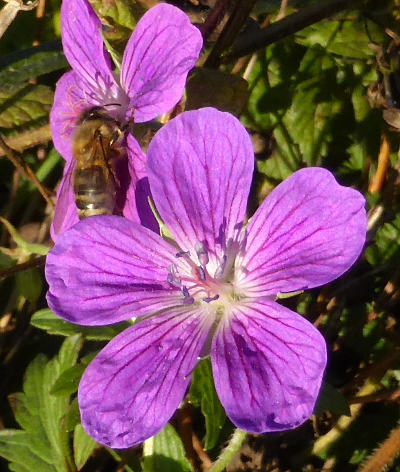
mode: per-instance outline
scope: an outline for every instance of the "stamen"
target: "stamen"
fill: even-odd
[[[175,265],[171,265],[169,268],[169,272],[167,276],[167,282],[174,286],[178,288],[181,288],[182,284],[180,277],[178,275],[177,269]]]
[[[194,298],[190,296],[189,292],[186,286],[182,286],[182,292],[184,296],[183,304],[185,305],[189,305],[194,303]]]
[[[221,263],[215,272],[214,277],[215,278],[219,279],[223,277],[225,270],[227,261],[227,257],[225,254],[222,258],[222,262]]]
[[[206,281],[206,277],[205,270],[204,271],[203,267],[199,266],[198,265],[197,270],[198,271],[201,281]]]
[[[176,257],[178,258],[183,257],[185,256],[190,257],[190,251],[178,251],[180,252],[176,253]]]
[[[208,264],[209,260],[207,251],[203,243],[199,242],[198,241],[195,245],[195,250],[199,261],[202,267],[203,266],[204,267]]]
[[[218,299],[219,297],[219,295],[218,294],[214,295],[216,296],[203,298],[203,302],[204,301],[207,303],[209,303]]]

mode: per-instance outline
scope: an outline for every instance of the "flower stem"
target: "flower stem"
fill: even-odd
[[[213,464],[209,472],[222,472],[233,458],[236,453],[238,452],[244,441],[246,437],[247,433],[239,429],[236,429],[227,447],[223,451],[219,457]]]

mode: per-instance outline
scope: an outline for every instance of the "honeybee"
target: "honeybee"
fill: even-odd
[[[113,214],[116,200],[116,193],[119,183],[114,170],[114,161],[123,153],[120,144],[121,138],[124,134],[124,127],[115,119],[108,114],[104,107],[97,106],[84,111],[77,120],[77,124],[72,141],[72,151],[76,162],[73,178],[73,187],[79,219],[97,215]]]

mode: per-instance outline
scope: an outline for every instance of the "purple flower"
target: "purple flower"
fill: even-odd
[[[114,74],[109,54],[105,50],[101,32],[101,23],[87,0],[63,0],[61,11],[61,25],[63,50],[73,70],[64,74],[58,82],[50,120],[54,145],[66,161],[63,178],[57,194],[57,203],[51,231],[53,239],[78,221],[72,185],[75,162],[72,155],[71,142],[77,119],[82,112],[93,107],[106,105],[106,110],[116,119],[122,121],[132,119],[137,123],[148,121],[171,109],[181,98],[188,72],[194,66],[202,46],[201,35],[182,11],[170,5],[160,4],[149,10],[138,23],[125,49],[119,78]],[[116,169],[121,191],[117,194],[117,203],[126,217],[134,221],[151,224],[152,218],[146,211],[146,196],[141,203],[135,194],[141,191],[139,181],[145,177],[145,157],[135,139],[129,134],[126,141],[128,159],[122,159]]]
[[[278,186],[261,205],[248,224],[244,225],[247,199],[252,178],[254,157],[250,139],[240,122],[229,114],[207,108],[181,114],[162,128],[152,140],[148,153],[148,176],[156,207],[175,240],[173,244],[138,224],[116,216],[93,217],[79,223],[60,237],[47,259],[46,275],[49,285],[48,302],[53,311],[70,322],[88,325],[105,325],[134,317],[146,317],[112,340],[89,365],[81,380],[78,396],[83,426],[89,434],[99,442],[115,448],[131,447],[157,433],[168,421],[182,400],[199,357],[210,354],[216,390],[229,418],[239,428],[256,433],[287,430],[303,423],[312,413],[326,363],[326,347],[322,336],[307,320],[276,302],[277,294],[307,289],[329,282],[347,271],[359,255],[365,240],[366,227],[365,200],[359,192],[339,185],[329,171],[319,168],[302,169]]]

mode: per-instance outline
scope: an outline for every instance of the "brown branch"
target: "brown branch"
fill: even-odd
[[[29,269],[34,268],[40,267],[44,266],[46,260],[46,256],[40,256],[33,259],[23,263],[19,264],[16,265],[10,268],[0,270],[0,279],[4,278]]]
[[[199,458],[193,446],[192,439],[192,420],[191,416],[192,406],[187,403],[177,411],[177,430],[180,437],[184,446],[187,458],[196,472],[199,471]]]
[[[51,133],[49,124],[44,126],[31,130],[20,133],[18,135],[7,138],[7,143],[9,147],[18,152],[22,152],[26,149],[42,144],[46,143],[51,140]],[[6,154],[2,148],[0,148],[0,157],[6,156]]]
[[[397,401],[400,397],[400,390],[398,387],[397,389],[387,390],[382,392],[378,392],[373,394],[361,396],[353,396],[347,399],[348,403],[351,404],[361,403],[363,404],[368,403],[372,403],[384,401]]]
[[[368,190],[371,194],[375,194],[381,191],[385,180],[387,171],[390,161],[390,148],[389,143],[384,133],[382,136],[379,154],[378,157],[378,162],[376,171],[370,182]]]
[[[31,10],[36,7],[36,2],[33,2],[25,4],[20,0],[5,0],[6,4],[0,11],[0,39],[4,33],[15,18],[19,11],[27,11]]]
[[[283,19],[286,15],[286,11],[288,4],[288,0],[281,0],[281,4],[279,12],[276,18],[277,21]]]
[[[202,463],[202,468],[203,472],[207,472],[212,466],[212,462],[210,458],[203,448],[203,446],[201,442],[197,436],[193,431],[192,433],[192,441],[193,447],[196,452]]]
[[[230,0],[217,0],[216,3],[208,15],[205,21],[199,28],[202,34],[205,43],[209,37],[221,21],[223,18],[224,14],[230,3]]]
[[[359,468],[359,472],[379,472],[385,469],[389,465],[390,465],[400,451],[400,424],[394,429],[392,430],[389,436],[364,464]]]
[[[282,19],[272,24],[267,28],[263,30],[252,31],[242,37],[238,43],[233,46],[231,51],[225,57],[223,62],[228,62],[239,57],[247,55],[265,47],[279,40],[289,36],[311,25],[329,17],[345,9],[353,9],[366,0],[332,0],[325,3],[318,2],[302,9],[301,10]]]
[[[343,394],[353,389],[362,382],[369,377],[374,378],[382,376],[385,371],[394,363],[400,358],[400,350],[396,350],[392,352],[386,357],[380,361],[373,364],[369,365],[362,371],[358,373],[356,377],[340,388],[339,391]]]
[[[232,12],[213,49],[205,62],[205,67],[215,68],[218,67],[222,53],[228,49],[233,43],[237,35],[247,19],[254,5],[256,0],[237,0],[236,5]]]
[[[54,209],[54,204],[50,196],[51,194],[49,190],[44,187],[30,167],[26,164],[21,155],[7,145],[3,138],[0,135],[0,148],[2,148],[4,152],[7,157],[13,164],[16,168],[23,176],[29,180],[36,186],[40,193],[49,205]]]

